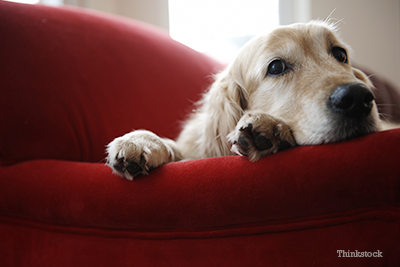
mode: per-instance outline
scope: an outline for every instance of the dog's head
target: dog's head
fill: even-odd
[[[282,119],[289,125],[298,144],[302,145],[319,144],[335,142],[378,131],[380,123],[371,83],[365,74],[350,65],[349,47],[341,41],[334,26],[328,23],[319,21],[314,21],[306,24],[296,24],[278,28],[269,34],[258,36],[245,45],[234,62],[226,69],[225,76],[232,80],[239,92],[241,108],[249,110],[261,110],[271,115]]]

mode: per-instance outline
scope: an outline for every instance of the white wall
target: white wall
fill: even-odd
[[[146,22],[168,30],[169,28],[168,5],[168,0],[64,0],[65,4],[83,7],[120,15],[132,18]]]
[[[372,73],[376,73],[385,78],[400,89],[400,0],[280,0],[280,23],[284,25],[297,22],[306,22],[312,19],[325,19],[332,13],[331,17],[343,21],[340,25],[342,37],[346,43],[352,47],[354,53],[352,59],[354,64],[359,67],[368,70]]]
[[[353,48],[355,56],[353,62],[359,66],[370,70],[374,73],[378,73],[400,88],[400,0],[311,0],[311,19],[324,19],[336,8],[332,17],[339,19],[344,19],[344,23],[340,24],[343,39]]]
[[[284,24],[295,22],[305,22],[311,19],[324,19],[334,10],[332,17],[345,20],[340,25],[343,38],[354,50],[353,62],[360,67],[364,68],[381,75],[400,88],[400,0],[280,0],[280,7],[285,8],[280,13],[280,21]],[[71,4],[117,14],[145,21],[166,29],[169,27],[168,16],[168,0],[63,0],[67,4]]]

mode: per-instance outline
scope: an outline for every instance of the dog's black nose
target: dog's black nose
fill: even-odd
[[[328,104],[334,112],[353,118],[359,118],[365,116],[369,114],[373,106],[374,95],[372,93],[365,85],[358,83],[341,84],[336,88],[328,99]]]

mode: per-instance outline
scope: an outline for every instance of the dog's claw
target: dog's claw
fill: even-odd
[[[118,158],[118,154],[116,158],[115,157],[115,162],[112,167],[117,171],[121,173],[123,173],[128,172],[130,175],[129,180],[131,180],[135,177],[139,176],[141,174],[147,174],[145,166],[146,166],[146,161],[143,155],[141,155],[141,158],[139,163],[136,162],[132,160],[126,159],[124,157]],[[107,164],[109,164],[109,160],[108,159]]]
[[[135,177],[136,176],[137,176],[143,172],[143,168],[137,163],[133,161],[129,162],[127,162],[126,169],[131,175]]]
[[[112,166],[118,171],[123,172],[124,171],[123,167],[119,166],[121,165],[115,164]]]
[[[236,143],[242,148],[242,155],[244,151],[244,154],[249,148],[249,142],[247,142],[245,137],[242,135],[241,135]]]
[[[243,132],[245,131],[251,134],[251,129],[252,131],[253,125],[250,123],[246,125],[241,127],[239,130]]]

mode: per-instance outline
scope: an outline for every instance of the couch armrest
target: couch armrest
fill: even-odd
[[[109,168],[99,163],[85,163],[51,160],[38,160],[0,167],[0,223],[6,241],[0,244],[0,253],[7,259],[15,246],[20,246],[26,238],[32,242],[39,242],[34,236],[49,243],[57,242],[57,250],[45,255],[39,248],[29,247],[29,255],[21,254],[29,259],[32,251],[46,258],[56,255],[70,264],[78,264],[67,255],[74,253],[82,258],[100,263],[106,262],[110,257],[145,262],[157,262],[150,254],[158,253],[178,266],[198,262],[200,267],[204,261],[205,254],[216,253],[211,260],[227,267],[244,260],[248,263],[275,261],[288,266],[296,266],[313,262],[326,266],[349,266],[371,263],[370,258],[354,258],[342,262],[336,250],[383,251],[384,258],[373,260],[378,266],[386,262],[389,267],[399,263],[400,213],[400,149],[400,129],[378,133],[337,144],[297,147],[266,157],[255,163],[249,162],[247,158],[238,156],[220,157],[169,163],[157,168],[148,175],[130,182],[112,174]],[[113,250],[117,243],[128,250]],[[99,249],[106,249],[107,253],[90,254]],[[85,248],[75,247],[76,244],[87,244]],[[138,249],[151,244],[152,249]],[[248,261],[246,255],[254,255]]]
[[[3,36],[0,46],[0,74],[0,165],[35,159],[53,159],[95,162],[101,161],[105,156],[105,146],[115,138],[135,129],[148,129],[163,137],[176,138],[181,128],[180,123],[193,108],[193,103],[200,99],[201,95],[213,80],[212,74],[220,71],[221,65],[215,61],[171,39],[166,32],[146,24],[102,13],[67,7],[57,8],[40,5],[30,5],[18,4],[0,1],[0,36]]]
[[[298,147],[263,158],[258,162],[250,163],[246,157],[233,156],[184,161],[166,164],[154,170],[147,176],[143,176],[131,182],[112,174],[109,168],[99,163],[85,163],[51,160],[42,160],[30,161],[1,168],[1,214],[8,216],[63,225],[138,230],[200,229],[215,228],[252,223],[261,223],[312,217],[359,209],[399,208],[400,202],[400,165],[397,161],[400,157],[400,129],[378,133],[338,144]]]

